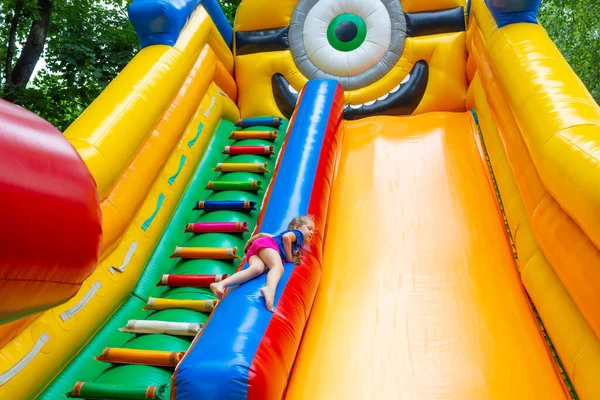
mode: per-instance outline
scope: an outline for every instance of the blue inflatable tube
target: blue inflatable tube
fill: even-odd
[[[276,118],[268,117],[255,117],[257,118],[242,119],[237,122],[236,125],[242,128],[246,128],[258,126],[268,126],[278,128],[281,124],[281,119],[277,117]]]
[[[530,23],[537,24],[537,16],[540,6],[541,0],[486,0],[486,3],[497,23],[498,27],[502,27],[508,25],[516,23]]]
[[[231,48],[233,41],[233,30],[217,0],[135,0],[128,9],[129,18],[140,40],[142,48],[158,44],[173,46],[176,42],[182,30],[193,13],[199,6],[203,5],[227,44]]]
[[[173,380],[172,397],[180,400],[267,399],[275,397],[262,392],[257,396],[248,394],[256,374],[256,357],[259,346],[278,347],[275,343],[279,340],[288,340],[291,329],[269,338],[266,332],[276,314],[269,312],[259,291],[266,283],[266,273],[231,290],[215,309],[203,331],[199,334],[176,370]],[[332,144],[335,140],[335,133],[343,112],[343,91],[336,81],[309,81],[305,88],[286,140],[285,147],[262,219],[261,232],[276,233],[286,229],[289,222],[294,216],[307,215],[312,194],[317,187],[316,203],[323,203],[322,194],[318,189],[323,183],[318,171],[319,163],[331,165]],[[275,297],[276,310],[289,279],[300,266],[286,264]],[[270,367],[278,369],[284,359],[293,361],[297,347],[289,346],[289,354],[281,358],[279,352],[269,359],[277,358]],[[309,307],[300,313],[306,317],[310,310],[314,297],[306,296],[293,307],[297,309]],[[303,325],[297,330],[299,337],[302,333]],[[277,317],[290,320],[287,315]],[[289,369],[284,373],[286,380]],[[300,337],[294,339],[299,343]]]

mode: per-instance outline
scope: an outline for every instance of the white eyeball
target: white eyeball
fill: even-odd
[[[406,22],[402,6],[398,0],[300,0],[295,8],[290,26],[290,46],[296,64],[300,71],[310,79],[338,79],[346,89],[350,90],[366,86],[380,79],[396,65],[403,51],[406,34]]]

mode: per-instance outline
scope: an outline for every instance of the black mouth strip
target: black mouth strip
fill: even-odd
[[[410,37],[416,37],[430,35],[465,31],[465,19],[463,6],[450,9],[412,13],[406,13],[407,29],[407,35]],[[236,55],[243,55],[260,53],[289,50],[289,27],[285,27],[263,30],[257,30],[241,32],[235,32],[236,50]]]
[[[274,98],[278,107],[284,116],[289,119],[292,115],[296,105],[299,94],[292,93],[289,88],[290,86],[288,82],[284,76],[279,73],[275,73],[271,79],[272,85]]]
[[[426,61],[420,60],[414,66],[410,73],[410,80],[406,84],[402,84],[398,91],[389,95],[386,99],[377,101],[373,104],[369,105],[363,105],[359,108],[354,108],[346,106],[344,114],[345,119],[352,120],[381,115],[389,115],[393,116],[410,115],[414,112],[420,103],[424,95],[427,88],[429,73],[429,68]]]
[[[410,73],[410,80],[406,83],[400,85],[400,89],[394,93],[389,94],[387,98],[383,100],[378,100],[374,103],[370,105],[363,105],[359,108],[345,107],[344,114],[345,119],[354,120],[372,116],[385,115],[399,116],[402,115],[411,115],[416,109],[420,103],[425,93],[427,87],[429,74],[429,68],[426,61],[422,60],[416,63]],[[282,74],[276,73],[272,78],[272,82],[273,92],[276,103],[283,115],[290,118],[294,110],[299,95],[290,91],[288,82]]]

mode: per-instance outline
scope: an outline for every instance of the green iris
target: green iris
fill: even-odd
[[[332,47],[339,51],[348,52],[355,50],[363,44],[366,38],[367,32],[367,27],[365,21],[357,15],[351,14],[342,14],[333,19],[328,28],[327,34],[328,40]]]

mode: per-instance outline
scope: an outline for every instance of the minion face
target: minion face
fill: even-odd
[[[274,10],[264,13],[267,9],[254,4],[255,18],[264,18],[265,29],[244,30],[245,13],[253,7],[253,3],[260,3],[259,0],[245,0],[240,8],[238,20],[236,20],[236,67],[240,87],[240,103],[243,115],[248,108],[258,111],[256,105],[247,104],[252,92],[261,92],[260,101],[273,98],[278,114],[290,118],[298,98],[298,92],[308,79],[333,79],[341,83],[345,92],[345,119],[358,119],[377,115],[410,115],[418,112],[464,110],[464,99],[466,95],[465,63],[466,63],[464,6],[407,13],[400,0],[286,0],[279,10],[290,15],[274,17],[278,3],[271,3]],[[276,20],[290,22],[285,26],[265,27]]]

